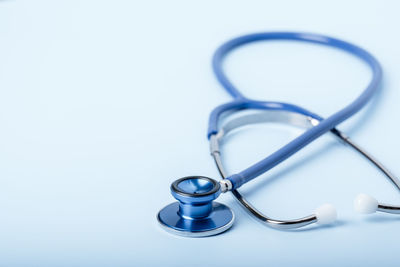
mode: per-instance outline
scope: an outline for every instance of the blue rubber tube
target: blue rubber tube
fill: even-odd
[[[217,132],[218,120],[221,114],[229,110],[252,109],[269,109],[273,108],[293,111],[313,117],[318,117],[317,115],[310,112],[297,106],[289,104],[276,102],[258,101],[248,99],[231,83],[225,74],[222,66],[224,58],[229,52],[238,47],[246,44],[260,41],[277,40],[292,40],[320,44],[333,47],[344,50],[358,57],[368,64],[372,70],[372,79],[366,88],[355,100],[345,107],[327,118],[322,120],[318,125],[309,129],[286,145],[264,159],[258,162],[239,173],[227,177],[232,183],[234,189],[238,188],[245,183],[264,173],[280,163],[304,147],[308,144],[333,128],[353,115],[366,105],[377,90],[379,84],[382,76],[382,70],[378,61],[367,51],[357,46],[341,40],[321,35],[305,33],[283,32],[270,32],[266,33],[256,33],[243,36],[230,40],[218,48],[214,54],[212,64],[214,72],[218,80],[229,94],[234,98],[234,101],[219,106],[212,111],[209,121],[208,137]]]

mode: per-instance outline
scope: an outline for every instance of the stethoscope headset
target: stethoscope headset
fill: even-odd
[[[234,215],[231,209],[225,205],[214,201],[220,194],[230,191],[233,195],[249,213],[269,226],[279,229],[292,229],[302,227],[313,223],[324,224],[329,224],[336,220],[336,209],[328,203],[316,209],[314,214],[292,220],[279,220],[270,218],[259,211],[237,191],[239,187],[269,170],[282,162],[322,135],[329,131],[346,144],[353,148],[374,165],[393,182],[396,187],[400,190],[400,181],[392,174],[385,167],[342,132],[335,128],[339,124],[348,119],[365,106],[376,92],[382,76],[382,70],[378,61],[367,51],[350,43],[338,39],[316,34],[288,32],[269,32],[245,35],[231,40],[225,43],[217,49],[213,57],[212,66],[217,79],[234,100],[216,107],[210,114],[208,131],[207,135],[210,143],[210,152],[216,164],[222,178],[219,182],[211,178],[199,176],[182,177],[171,184],[171,193],[178,201],[166,206],[158,213],[157,218],[161,226],[168,231],[179,235],[197,237],[214,235],[225,231],[233,225]],[[323,118],[299,106],[287,103],[252,100],[246,97],[229,81],[222,67],[223,60],[227,54],[236,48],[249,43],[270,40],[288,40],[319,44],[336,48],[349,52],[364,61],[372,69],[372,77],[366,89],[351,103],[327,118]],[[225,137],[235,129],[251,124],[268,122],[283,123],[307,129],[299,136],[262,160],[240,172],[232,175],[228,175],[222,162],[220,146]],[[382,212],[400,214],[400,206],[380,203],[371,196],[364,194],[359,194],[354,201],[354,207],[357,212],[366,213]],[[225,123],[219,123],[221,115],[230,115],[244,110],[257,110],[257,113],[236,117]]]

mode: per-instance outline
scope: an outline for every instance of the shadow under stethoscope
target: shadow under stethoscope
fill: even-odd
[[[373,216],[369,216],[364,220],[370,223],[387,223],[398,222],[400,221],[400,217],[382,214],[377,215]]]
[[[351,221],[343,220],[336,220],[335,222],[331,224],[321,225],[311,225],[308,227],[293,229],[291,229],[283,230],[287,232],[302,232],[321,231],[338,227],[348,226],[352,224]]]

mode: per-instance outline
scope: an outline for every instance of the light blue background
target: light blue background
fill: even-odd
[[[277,231],[264,226],[248,216],[228,193],[219,200],[233,208],[237,219],[230,232],[210,238],[190,239],[172,236],[158,227],[155,217],[159,209],[173,200],[169,193],[170,182],[179,177],[196,174],[218,178],[218,174],[208,153],[206,134],[208,115],[212,108],[231,99],[215,80],[210,67],[211,55],[218,45],[230,38],[250,32],[278,30],[307,31],[332,35],[360,45],[373,53],[383,65],[384,79],[381,92],[370,105],[354,118],[339,127],[375,155],[396,174],[400,174],[399,149],[400,50],[398,1],[230,1],[0,1],[0,266],[223,266],[273,266],[296,265],[300,266],[343,265],[349,266],[386,265],[398,266],[399,217],[380,214],[365,217],[353,213],[352,200],[358,192],[370,193],[383,202],[400,203],[400,197],[394,187],[372,166],[328,135],[318,140],[277,168],[242,188],[260,209],[272,217],[288,219],[308,215],[322,203],[329,202],[338,208],[339,222],[331,227],[312,227],[292,232]],[[234,52],[226,62],[227,73],[246,95],[254,98],[294,102],[326,117],[353,99],[368,82],[370,72],[361,62],[342,52],[316,46],[281,42],[252,45]],[[239,132],[230,139],[225,148],[227,166],[232,172],[241,170],[299,134],[300,130],[276,125],[266,125]]]

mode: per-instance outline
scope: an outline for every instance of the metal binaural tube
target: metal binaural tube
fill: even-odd
[[[400,208],[399,206],[395,206],[386,204],[378,204],[377,212],[378,211],[387,213],[396,214],[400,214]]]
[[[278,122],[305,128],[318,125],[321,118],[308,116],[294,112],[283,110],[265,110],[264,113],[246,115],[242,117],[236,118],[230,121],[221,127],[220,131],[210,137],[210,152],[224,181],[230,181],[225,179],[228,175],[222,163],[219,145],[219,140],[231,131],[239,127],[250,124],[268,122]],[[289,229],[298,228],[318,221],[318,216],[315,214],[298,219],[292,220],[278,220],[270,218],[259,211],[248,201],[243,197],[238,190],[234,189],[230,191],[239,202],[250,214],[271,227],[279,229]],[[399,190],[400,188],[400,181],[385,167],[377,160],[354,142],[342,132],[335,128],[330,131],[342,141],[347,144],[378,168]],[[400,214],[400,206],[381,204],[376,201],[374,211],[396,214]]]
[[[270,218],[259,211],[253,206],[242,196],[238,190],[234,189],[231,191],[234,196],[237,200],[245,209],[249,213],[255,217],[259,220],[265,223],[269,226],[278,229],[293,229],[301,227],[317,222],[317,218],[316,215],[312,215],[304,217],[299,219],[291,220],[278,220]],[[215,151],[212,156],[221,175],[224,181],[226,177],[226,173],[221,160],[220,153]]]

